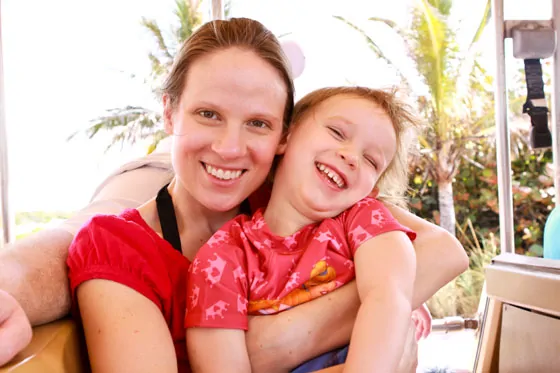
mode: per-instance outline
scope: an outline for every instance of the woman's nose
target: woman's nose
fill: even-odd
[[[238,158],[244,156],[246,153],[246,146],[244,137],[242,131],[238,128],[232,128],[232,125],[224,128],[218,135],[212,145],[212,150],[218,154],[221,158],[225,160]]]

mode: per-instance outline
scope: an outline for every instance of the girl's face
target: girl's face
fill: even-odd
[[[349,95],[337,95],[326,100],[308,113],[300,123],[296,123],[289,133],[284,156],[275,177],[275,188],[283,188],[282,195],[299,211],[310,219],[317,221],[330,217],[334,217],[371,193],[377,181],[389,165],[396,152],[396,135],[393,124],[388,116],[378,105],[367,99]]]
[[[199,57],[190,67],[186,77],[185,88],[175,108],[170,106],[168,97],[164,97],[164,110],[165,130],[173,137],[172,160],[177,182],[195,199],[208,209],[215,211],[227,211],[236,207],[262,184],[269,172],[282,135],[283,116],[287,97],[287,90],[282,78],[275,68],[251,51],[235,48],[230,48]]]

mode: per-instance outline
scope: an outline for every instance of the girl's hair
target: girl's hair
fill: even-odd
[[[287,95],[283,119],[283,127],[286,131],[291,121],[291,117],[294,106],[294,86],[291,71],[291,66],[277,38],[265,27],[260,22],[247,18],[233,18],[229,20],[214,20],[203,25],[192,34],[183,44],[175,58],[173,66],[162,87],[162,93],[167,94],[172,107],[178,103],[185,86],[187,73],[191,65],[199,58],[205,55],[230,48],[240,48],[253,52],[276,69],[286,85]]]
[[[421,122],[410,107],[397,97],[397,89],[386,90],[361,87],[329,87],[316,90],[308,94],[298,101],[295,106],[292,121],[295,126],[314,111],[321,103],[334,96],[343,95],[352,96],[369,100],[383,109],[392,122],[396,134],[397,146],[395,155],[379,179],[376,186],[379,190],[379,199],[406,208],[406,194],[408,187],[408,159],[413,148],[413,141],[416,137],[417,131],[421,127]]]

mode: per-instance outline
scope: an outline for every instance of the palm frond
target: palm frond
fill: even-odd
[[[376,56],[384,61],[393,68],[394,68],[397,74],[401,79],[403,83],[407,85],[408,88],[410,88],[410,83],[406,77],[394,62],[388,57],[384,54],[382,50],[378,45],[363,29],[341,16],[336,16],[335,14],[334,18],[339,20],[347,25],[359,33],[365,40],[369,48],[374,52]]]
[[[421,15],[417,20],[420,43],[418,57],[422,56],[422,61],[418,60],[420,69],[422,74],[426,79],[432,95],[432,102],[437,118],[443,117],[443,107],[444,87],[445,65],[444,61],[445,55],[444,45],[445,31],[446,27],[432,6],[427,0],[419,0]]]
[[[161,79],[168,74],[173,62],[174,57],[179,47],[203,21],[199,9],[200,1],[192,0],[175,0],[176,7],[174,12],[178,25],[171,27],[170,33],[165,34],[155,20],[143,17],[140,23],[151,35],[155,42],[155,49],[147,55],[152,69],[150,76],[144,81],[151,89],[153,93],[158,94],[156,87],[161,83]],[[75,138],[78,133],[84,133],[90,139],[99,133],[107,131],[112,134],[111,143],[107,146],[107,150],[118,144],[128,143],[133,144],[140,140],[152,139],[148,152],[152,151],[160,140],[168,135],[161,128],[161,113],[143,107],[130,105],[125,107],[107,110],[106,113],[92,120],[88,128],[69,135],[68,140]],[[164,35],[171,36],[166,39]]]
[[[89,127],[82,132],[90,139],[102,131],[112,133],[112,139],[106,150],[111,148],[118,143],[124,144],[126,142],[133,144],[137,141],[146,139],[152,137],[161,131],[161,116],[159,113],[143,107],[133,106],[128,106],[124,108],[116,108],[107,110],[106,114],[100,116],[92,120]],[[79,132],[75,132],[68,139],[74,138]]]
[[[142,26],[149,30],[154,38],[158,47],[158,52],[168,59],[172,59],[173,58],[169,51],[164,38],[162,32],[160,28],[154,20],[150,20],[143,17],[141,21]]]
[[[479,24],[469,45],[469,50],[471,50],[478,42],[485,29],[488,24],[491,17],[491,0],[487,0],[484,11]]]

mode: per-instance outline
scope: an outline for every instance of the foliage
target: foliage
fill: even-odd
[[[518,253],[527,254],[539,249],[533,246],[542,241],[542,229],[553,204],[552,200],[554,192],[552,175],[549,167],[552,162],[552,150],[531,150],[528,141],[518,141],[513,143],[512,158],[512,173],[514,224],[516,228],[515,248]],[[456,184],[454,196],[458,220],[471,223],[479,240],[485,239],[488,233],[498,234],[499,222],[498,191],[496,161],[496,150],[493,144],[494,138],[482,139],[476,146],[475,157],[461,167],[455,179]],[[437,208],[435,181],[421,168],[416,165],[411,171],[411,210],[420,216],[437,223],[439,218]],[[472,243],[459,232],[458,237],[466,247],[471,247]],[[529,134],[524,130],[517,136],[526,140]]]
[[[30,212],[19,212],[15,214],[15,220],[16,230],[20,231],[15,238],[17,240],[21,239],[31,234],[41,231],[51,223],[67,219],[72,215],[72,213],[59,211],[48,212],[42,211],[34,211]]]
[[[457,225],[457,236],[469,255],[471,262],[470,269],[438,292],[429,302],[429,306],[435,318],[459,314],[472,317],[476,312],[484,277],[484,268],[499,251],[499,214],[495,140],[491,135],[477,143],[473,159],[463,164],[456,176],[454,197],[458,221],[465,223]],[[551,169],[552,157],[551,150],[530,150],[528,139],[528,131],[518,129],[512,137],[512,167],[513,203],[516,253],[525,255],[542,256],[542,240],[544,225],[553,205],[553,181]],[[417,215],[437,223],[438,218],[435,182],[417,163],[411,171],[411,210]]]
[[[488,100],[479,99],[491,95],[491,87],[480,83],[489,80],[488,76],[476,61],[477,55],[475,47],[489,19],[490,11],[490,1],[488,1],[476,29],[472,30],[471,43],[462,47],[456,41],[460,28],[451,21],[452,0],[415,0],[413,4],[409,28],[401,28],[393,21],[376,17],[369,18],[371,22],[383,24],[393,30],[402,40],[408,53],[407,59],[415,66],[416,72],[421,78],[428,93],[412,92],[418,99],[417,105],[423,117],[427,118],[428,124],[426,133],[418,138],[422,148],[422,160],[426,172],[438,183],[438,209],[441,215],[440,224],[451,233],[455,233],[455,216],[453,202],[453,180],[465,157],[471,157],[469,145],[473,137],[477,137],[488,128],[488,118],[493,112],[493,106],[487,107]],[[407,77],[402,67],[402,61],[391,59],[373,38],[360,27],[342,17],[335,17],[363,35],[368,46],[380,59],[384,60],[397,71],[405,86],[411,89],[411,77]],[[471,95],[472,91],[476,91],[478,95]]]
[[[151,35],[154,41],[155,49],[147,55],[151,64],[151,72],[146,81],[156,98],[160,99],[159,88],[171,68],[174,57],[182,44],[202,23],[202,16],[199,10],[200,2],[196,0],[175,0],[175,24],[171,25],[170,30],[166,35],[154,19],[142,18],[141,24]],[[108,131],[113,134],[111,142],[107,145],[107,150],[118,144],[129,143],[133,144],[139,140],[150,139],[151,143],[148,148],[148,153],[154,150],[159,142],[167,136],[161,125],[161,113],[139,106],[129,105],[125,107],[107,110],[105,114],[91,120],[90,126],[85,130],[85,134],[91,139],[101,131]],[[77,132],[68,137],[71,139],[81,132]]]
[[[30,212],[19,212],[15,214],[15,225],[34,224],[45,224],[50,222],[54,220],[65,219],[69,218],[73,214],[69,212],[56,211],[52,212],[36,211]]]

